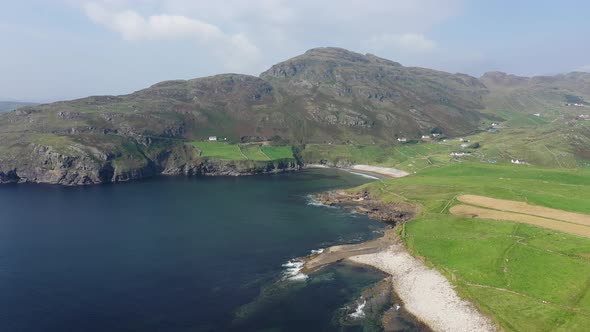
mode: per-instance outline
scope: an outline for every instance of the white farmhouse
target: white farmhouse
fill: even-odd
[[[208,141],[217,141],[217,136],[209,136]]]

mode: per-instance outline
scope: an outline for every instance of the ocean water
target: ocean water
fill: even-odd
[[[45,185],[0,185],[0,332],[73,331],[365,331],[378,329],[374,322],[353,319],[343,324],[346,311],[365,289],[383,278],[381,273],[367,268],[339,264],[308,276],[298,273],[299,263],[293,259],[334,244],[364,241],[376,236],[383,224],[338,209],[314,206],[308,195],[314,192],[362,184],[372,179],[334,170],[307,170],[302,172],[278,175],[230,178],[160,178],[125,184],[70,188]]]

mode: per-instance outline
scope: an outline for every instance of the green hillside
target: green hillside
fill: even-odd
[[[69,101],[23,107],[0,115],[0,182],[44,182],[66,184],[86,184],[119,181],[161,174],[193,174],[207,160],[232,160],[269,161],[292,157],[294,153],[287,148],[250,148],[242,144],[297,146],[299,162],[341,164],[362,163],[398,167],[412,172],[465,160],[509,162],[511,158],[524,159],[536,166],[563,167],[587,166],[590,158],[588,124],[582,117],[590,114],[590,74],[576,73],[546,77],[523,78],[500,73],[489,73],[478,79],[464,74],[452,74],[423,68],[405,67],[398,63],[369,54],[364,55],[337,48],[318,48],[273,66],[258,77],[234,74],[225,74],[189,80],[165,81],[128,95],[116,96],[95,96]],[[243,145],[218,149],[185,143],[205,141],[210,136],[225,137],[228,143]],[[467,135],[477,146],[469,147],[469,156],[451,157],[451,153],[464,151],[453,140]],[[503,128],[494,133],[486,133],[492,123],[500,123]],[[442,135],[422,143],[420,138],[434,133]],[[401,137],[409,143],[400,144]]]
[[[517,223],[457,217],[448,213],[449,208],[457,203],[456,197],[461,194],[477,194],[491,197],[521,201],[536,205],[590,214],[590,170],[558,170],[502,165],[464,163],[437,168],[432,168],[405,178],[381,181],[362,187],[385,201],[406,201],[422,206],[422,213],[416,218],[397,230],[410,250],[447,276],[463,296],[475,302],[481,310],[490,315],[507,331],[585,331],[590,323],[590,239]]]

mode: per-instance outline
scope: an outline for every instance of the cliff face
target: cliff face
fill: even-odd
[[[234,176],[277,173],[298,170],[299,166],[294,159],[289,159],[270,161],[254,161],[244,160],[237,161],[202,159],[188,147],[177,147],[163,153],[157,154],[155,159],[134,160],[128,157],[122,158],[101,154],[95,155],[83,153],[76,155],[64,154],[46,146],[32,146],[31,153],[25,162],[15,163],[11,165],[4,164],[0,166],[0,183],[41,183],[65,185],[70,186],[125,182],[160,175],[209,176]]]

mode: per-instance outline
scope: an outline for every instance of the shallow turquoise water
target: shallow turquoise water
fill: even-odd
[[[37,185],[0,185],[0,326],[2,331],[216,331],[225,330],[248,331],[318,331],[359,330],[361,325],[341,327],[335,318],[342,313],[341,308],[359,296],[362,289],[381,279],[381,273],[360,267],[340,266],[329,268],[305,280],[295,281],[285,280],[285,263],[312,250],[335,244],[363,241],[375,236],[382,224],[340,210],[309,205],[308,194],[338,187],[350,187],[367,182],[365,178],[333,170],[310,170],[299,173],[235,178],[161,178],[126,184],[71,188]]]

